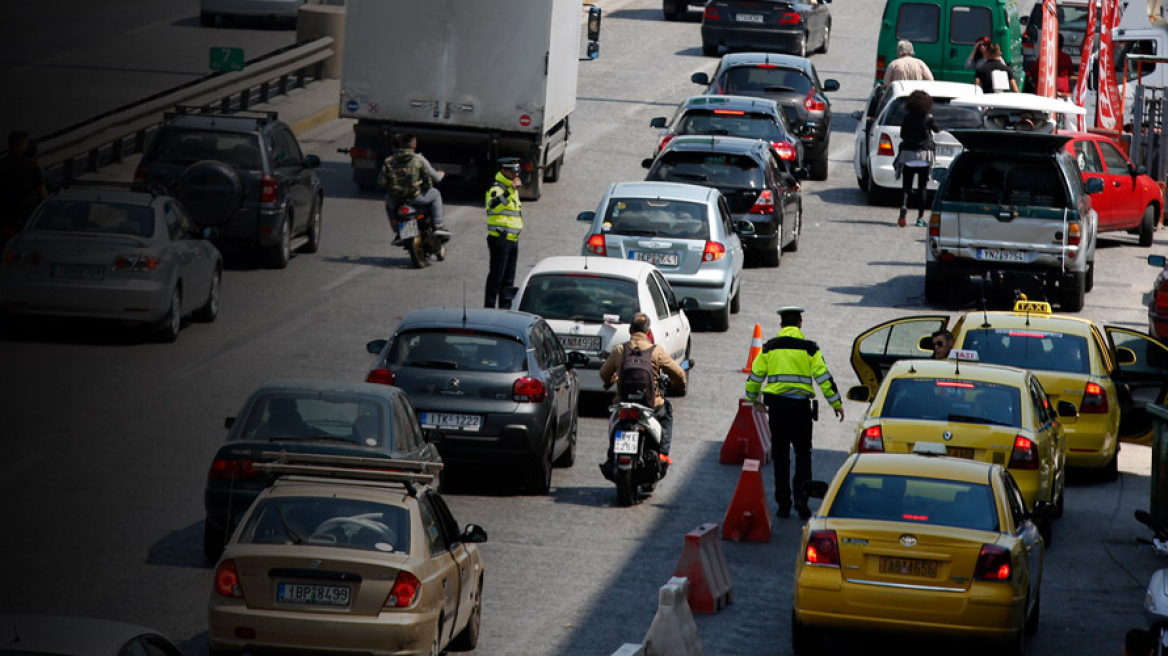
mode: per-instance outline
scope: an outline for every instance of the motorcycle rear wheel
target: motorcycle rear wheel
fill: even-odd
[[[619,506],[626,507],[634,505],[636,498],[636,487],[633,482],[633,472],[631,468],[622,470],[618,469],[614,475],[617,491],[617,500]]]
[[[406,249],[409,254],[412,268],[417,269],[425,268],[427,258],[426,247],[423,236],[418,233],[409,244]]]

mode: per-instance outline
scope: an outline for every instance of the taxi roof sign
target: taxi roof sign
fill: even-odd
[[[1019,300],[1014,305],[1013,312],[1029,312],[1047,314],[1053,314],[1051,306],[1048,302],[1024,300]]]
[[[965,349],[952,349],[949,354],[949,359],[970,362],[980,362],[979,352],[977,350]]]

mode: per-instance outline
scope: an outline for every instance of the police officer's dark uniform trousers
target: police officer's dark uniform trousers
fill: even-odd
[[[523,227],[522,209],[519,195],[512,178],[504,174],[503,170],[518,172],[520,163],[517,158],[504,158],[499,161],[502,170],[496,174],[495,180],[486,195],[486,204],[488,231],[489,269],[485,287],[485,308],[510,308],[510,300],[503,298],[503,291],[514,285],[517,256],[517,242]]]

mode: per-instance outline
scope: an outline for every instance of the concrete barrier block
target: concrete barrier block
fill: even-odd
[[[718,538],[719,528],[718,523],[705,523],[686,534],[683,553],[674,571],[674,577],[684,577],[688,579],[688,603],[694,612],[709,614],[714,613],[732,602],[732,584]]]
[[[616,652],[613,652],[611,656],[645,656],[645,653],[641,644],[627,643],[620,647]]]
[[[643,643],[643,652],[645,656],[706,656],[688,601],[689,581],[683,577],[673,577],[659,590],[659,607]]]

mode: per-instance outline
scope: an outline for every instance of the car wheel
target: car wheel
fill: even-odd
[[[1155,216],[1155,206],[1149,205],[1145,211],[1139,229],[1139,240],[1138,242],[1141,247],[1150,247],[1153,243],[1153,235],[1155,228],[1156,217]]]
[[[739,314],[741,307],[740,299],[741,289],[741,282],[738,288],[733,295],[730,300],[730,312],[733,314]]]
[[[1067,274],[1060,280],[1059,289],[1060,309],[1065,312],[1077,312],[1081,310],[1084,304],[1085,290],[1085,272]]]
[[[801,204],[797,207],[794,221],[792,241],[786,246],[785,250],[788,252],[797,252],[799,248],[799,241],[801,233],[802,215]]]
[[[170,306],[166,316],[157,326],[157,336],[159,341],[166,343],[172,343],[176,341],[180,331],[182,314],[181,309],[182,294],[180,288],[176,286],[172,293]]]
[[[867,201],[869,205],[878,206],[885,206],[894,203],[899,190],[889,189],[884,188],[875,183],[874,179],[869,175],[867,179]]]
[[[1100,478],[1104,481],[1109,482],[1113,482],[1117,480],[1119,476],[1118,463],[1118,445],[1111,458],[1101,471]]]
[[[560,157],[548,167],[545,169],[544,178],[546,182],[554,183],[560,181],[563,163],[563,157]]]
[[[769,267],[776,267],[780,266],[782,253],[781,240],[781,235],[773,250],[769,250],[759,253],[759,261],[762,266]]]
[[[1023,656],[1025,652],[1026,634],[1025,626],[1019,628],[1017,634],[1008,638],[1003,650],[1007,656]]]
[[[1085,292],[1089,292],[1093,289],[1094,283],[1094,262],[1092,261],[1088,263],[1088,268],[1086,273],[1084,286],[1085,288]]]
[[[483,581],[481,577],[475,597],[475,602],[465,628],[454,639],[449,646],[450,651],[470,651],[476,649],[481,627]]]
[[[323,199],[318,197],[311,210],[309,222],[306,235],[308,241],[301,247],[301,252],[308,253],[316,253],[319,249],[321,240],[322,226],[322,209]]]
[[[819,158],[812,161],[809,172],[811,179],[819,181],[826,180],[828,177],[828,156],[825,148],[824,154]]]
[[[702,51],[703,55],[708,56],[717,56],[719,48],[717,44],[712,44],[703,42],[702,47]]]
[[[212,322],[216,319],[219,309],[221,278],[222,274],[220,269],[216,268],[212,278],[208,298],[205,304],[198,309],[194,314],[194,318],[198,321],[206,323]]]
[[[223,552],[226,539],[226,531],[213,527],[210,523],[205,520],[204,525],[203,548],[204,557],[208,563],[213,563],[217,561]]]
[[[432,656],[442,656],[444,651],[441,646],[441,640],[444,618],[440,616],[436,625],[434,639],[429,654]]]
[[[857,185],[861,191],[868,192],[871,178],[868,168],[865,166],[861,168],[861,172],[857,177]]]
[[[825,27],[823,38],[822,46],[819,48],[819,52],[824,54],[828,53],[830,44],[830,40],[831,28],[830,24]]]
[[[1053,516],[1056,518],[1060,518],[1064,515],[1065,507],[1065,485],[1060,491],[1055,504]]]
[[[717,310],[711,311],[710,316],[710,327],[713,332],[725,332],[729,329],[730,317],[730,306],[728,302],[721,309]]]
[[[1039,533],[1043,540],[1046,550],[1051,550],[1053,543],[1053,520],[1048,516],[1038,524]]]
[[[801,37],[799,45],[793,54],[799,57],[806,58],[808,53],[808,45],[809,35],[805,33]]]
[[[1039,592],[1036,598],[1032,609],[1026,620],[1025,627],[1025,633],[1032,635],[1038,631],[1041,607],[1041,593]]]
[[[544,451],[534,462],[530,463],[524,475],[524,486],[530,495],[545,495],[549,493],[551,487],[553,446],[552,442],[553,436],[549,427],[549,432],[544,435],[545,446]]]
[[[291,258],[291,243],[292,223],[291,216],[286,216],[282,226],[282,230],[279,241],[275,244],[266,247],[265,252],[265,259],[269,268],[278,269],[282,269],[287,267]]]
[[[571,428],[567,437],[569,444],[567,448],[553,464],[557,467],[571,467],[574,465],[576,458],[578,438],[578,418],[573,416]]]
[[[944,301],[947,296],[949,282],[948,277],[936,271],[934,267],[926,263],[925,280],[925,298],[927,302],[936,304]]]
[[[822,652],[822,636],[818,631],[798,621],[792,609],[791,627],[792,645],[793,651],[796,656],[813,656]]]

